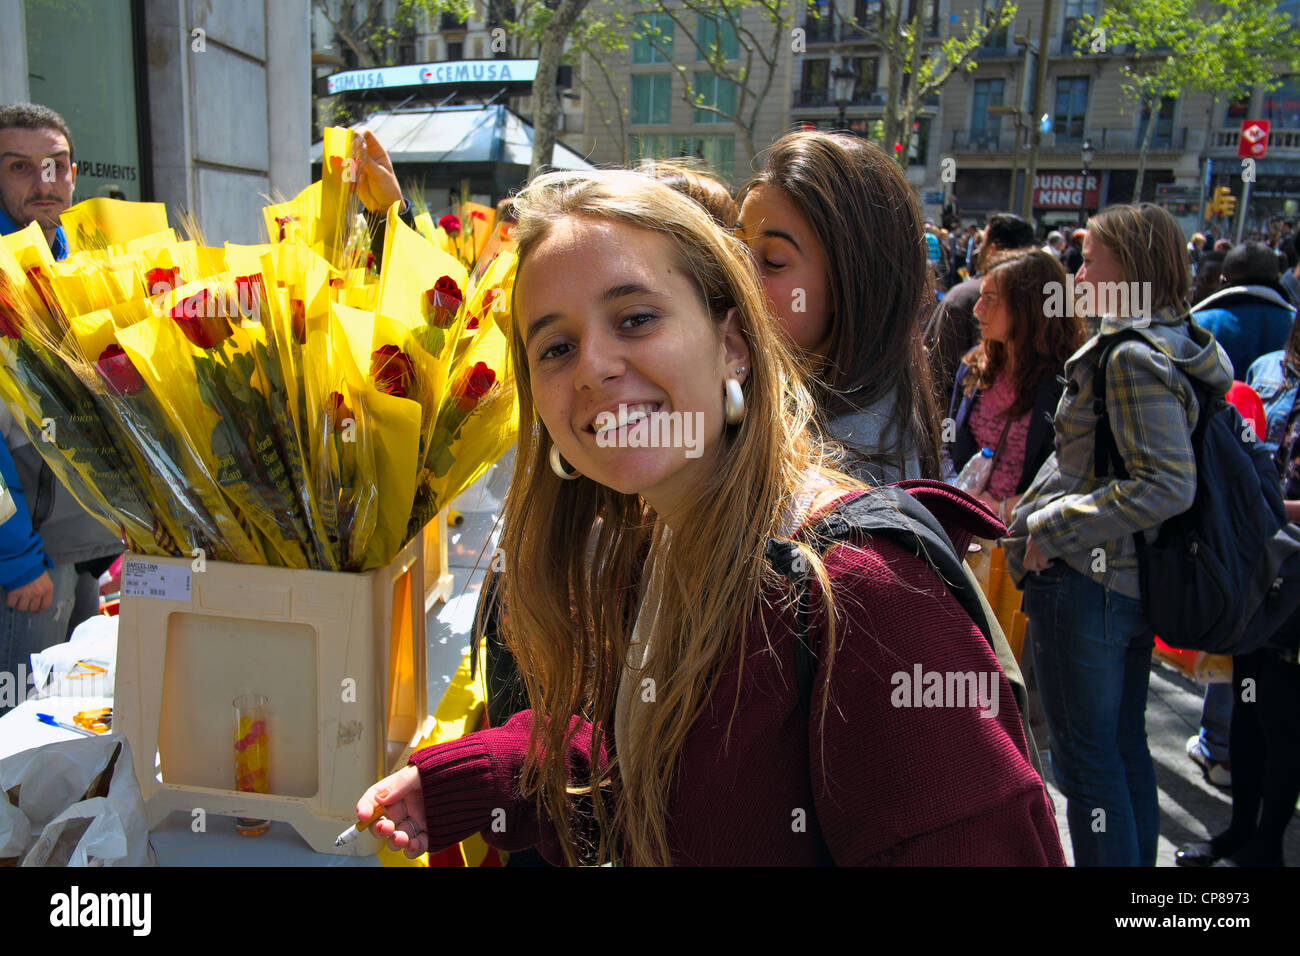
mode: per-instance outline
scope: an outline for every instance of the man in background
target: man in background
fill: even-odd
[[[26,670],[29,655],[67,639],[72,627],[98,611],[98,578],[122,551],[121,541],[84,510],[67,489],[60,484],[5,405],[0,402],[0,432],[7,450],[0,458],[0,468],[21,512],[8,521],[0,540],[0,665],[13,681]],[[56,261],[67,257],[69,247],[58,217],[71,205],[76,177],[71,134],[64,120],[54,111],[34,103],[0,106],[0,234],[8,234],[38,223]],[[25,697],[25,687],[17,686],[19,704]],[[10,702],[0,698],[0,715]]]

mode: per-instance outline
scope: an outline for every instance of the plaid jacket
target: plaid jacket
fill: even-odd
[[[1200,411],[1189,378],[1199,379],[1216,394],[1225,394],[1232,382],[1231,366],[1212,334],[1173,310],[1161,310],[1146,319],[1103,317],[1098,331],[1065,364],[1066,387],[1054,418],[1055,448],[1016,507],[1004,544],[1009,565],[1018,582],[1024,578],[1023,557],[1028,534],[1046,557],[1058,559],[1107,588],[1133,598],[1141,597],[1133,532],[1157,530],[1164,521],[1185,511],[1193,504],[1196,486],[1195,462],[1189,438]],[[1094,478],[1094,445],[1097,417],[1093,410],[1093,381],[1104,338],[1130,328],[1140,330],[1147,342],[1129,341],[1114,348],[1108,364],[1106,402],[1117,447],[1130,478]]]

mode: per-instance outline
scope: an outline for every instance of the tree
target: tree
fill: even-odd
[[[882,49],[888,72],[881,145],[906,167],[907,149],[914,121],[926,99],[940,90],[956,70],[971,72],[977,65],[974,56],[988,35],[1011,25],[1018,7],[1012,0],[1000,0],[990,9],[977,13],[971,12],[950,29],[948,36],[927,46],[924,0],[880,0],[878,15],[862,23],[851,17],[846,22],[849,28],[870,39]],[[903,150],[894,150],[894,143],[902,144]]]
[[[1206,92],[1233,98],[1248,95],[1256,85],[1272,90],[1281,84],[1279,65],[1290,71],[1300,70],[1300,44],[1288,17],[1267,0],[1214,0],[1208,3],[1195,0],[1108,0],[1101,17],[1085,16],[1075,37],[1076,54],[1104,52],[1123,46],[1129,59],[1122,68],[1124,91],[1136,101],[1146,119],[1132,201],[1139,203],[1148,154],[1162,100],[1193,92]]]
[[[326,19],[335,35],[355,56],[361,69],[392,65],[391,43],[414,28],[416,14],[422,9],[429,9],[434,5],[422,0],[399,0],[391,18],[386,14],[384,0],[313,0],[313,7]],[[463,0],[455,6],[462,6],[468,11],[469,0]]]
[[[674,36],[686,36],[699,56],[691,67],[676,62],[661,30],[647,27],[644,18],[630,24],[634,37],[643,38],[671,63],[682,83],[683,99],[694,109],[733,123],[750,158],[757,154],[754,131],[775,79],[782,42],[790,33],[795,5],[785,0],[662,0],[644,5],[639,16],[662,14],[674,23]],[[762,12],[761,26],[751,24],[743,14],[752,8]],[[731,84],[735,91],[734,106],[721,93],[723,83]],[[729,56],[730,36],[735,38],[735,52]],[[713,24],[709,29],[698,29],[700,21]],[[697,72],[706,78],[700,83]]]
[[[550,165],[556,140],[556,129],[560,112],[556,76],[564,46],[589,0],[561,0],[556,9],[534,7],[533,30],[540,32],[537,71],[532,90],[533,110],[533,150],[529,173],[530,179]]]

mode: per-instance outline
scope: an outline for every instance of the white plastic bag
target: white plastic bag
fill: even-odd
[[[118,617],[97,614],[78,625],[67,642],[61,642],[30,656],[31,672],[37,695],[41,697],[52,696],[84,698],[91,697],[112,697],[114,689]]]
[[[23,854],[22,866],[134,866],[155,865],[143,800],[134,773],[129,745],[122,735],[107,736],[49,744],[0,760],[0,791],[12,796],[16,790],[18,815],[0,810],[0,850],[13,855]],[[12,847],[23,826],[30,825],[29,844],[13,854]]]

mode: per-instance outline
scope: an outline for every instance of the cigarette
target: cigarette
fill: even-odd
[[[363,830],[375,823],[382,817],[386,808],[378,803],[369,820],[360,822],[350,827],[337,837],[334,842],[334,847],[342,847],[355,841]]]

